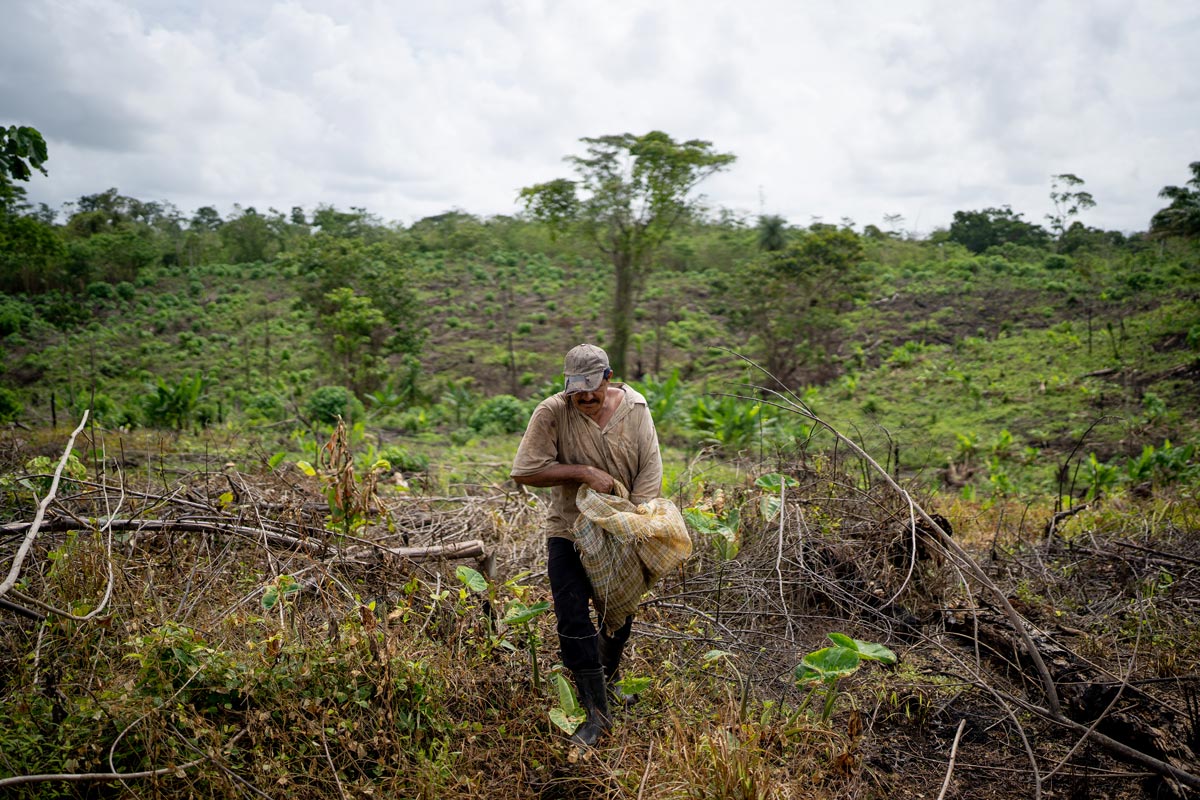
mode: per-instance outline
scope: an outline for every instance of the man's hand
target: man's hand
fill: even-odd
[[[614,494],[616,487],[616,480],[606,472],[597,468],[588,466],[587,468],[587,475],[584,482],[593,490],[602,494]]]

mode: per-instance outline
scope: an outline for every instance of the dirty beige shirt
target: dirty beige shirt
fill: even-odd
[[[624,392],[624,400],[603,429],[576,408],[562,392],[542,401],[534,411],[520,445],[510,474],[515,477],[530,475],[556,464],[581,464],[594,466],[605,471],[629,488],[630,498],[636,505],[661,496],[662,464],[656,432],[644,397],[632,388],[620,383],[611,385]],[[575,500],[579,483],[553,486],[549,514],[542,528],[547,537],[573,538],[571,528],[579,514]]]

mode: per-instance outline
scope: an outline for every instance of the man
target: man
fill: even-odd
[[[595,345],[581,344],[569,350],[564,360],[565,390],[541,402],[533,413],[518,450],[511,473],[514,482],[532,487],[552,487],[552,501],[543,529],[547,537],[548,573],[553,597],[562,662],[571,673],[587,719],[573,735],[572,742],[591,747],[610,725],[606,683],[617,679],[621,655],[632,629],[632,615],[609,636],[592,623],[589,601],[594,601],[591,583],[574,544],[572,529],[579,515],[575,496],[582,483],[601,494],[614,494],[618,482],[628,490],[630,501],[638,505],[661,495],[662,465],[657,436],[645,398],[627,385],[611,382],[612,372],[606,352]]]

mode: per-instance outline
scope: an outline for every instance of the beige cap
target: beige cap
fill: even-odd
[[[591,344],[581,344],[571,349],[567,354],[564,361],[565,391],[568,395],[574,393],[595,391],[601,384],[610,368],[608,356],[603,349]]]

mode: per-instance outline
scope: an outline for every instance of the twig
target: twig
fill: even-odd
[[[966,719],[964,716],[959,722],[952,746],[946,773],[941,789],[936,800],[944,800],[949,787],[952,776],[954,770],[958,746],[966,724]]]
[[[651,738],[648,753],[646,759],[646,765],[639,786],[637,800],[642,800],[644,791],[652,765],[652,757],[654,746],[654,739]]]
[[[346,800],[346,795],[339,775],[330,754],[329,750],[323,722],[319,726],[323,748],[327,760],[333,773],[338,790],[341,797]]]
[[[54,473],[47,495],[40,503],[34,518],[13,560],[8,576],[0,585],[0,597],[8,593],[16,583],[25,559],[36,537],[47,508],[56,495],[62,472],[72,452],[74,441],[86,425],[88,414],[86,409],[79,424],[70,436],[67,445]]]

